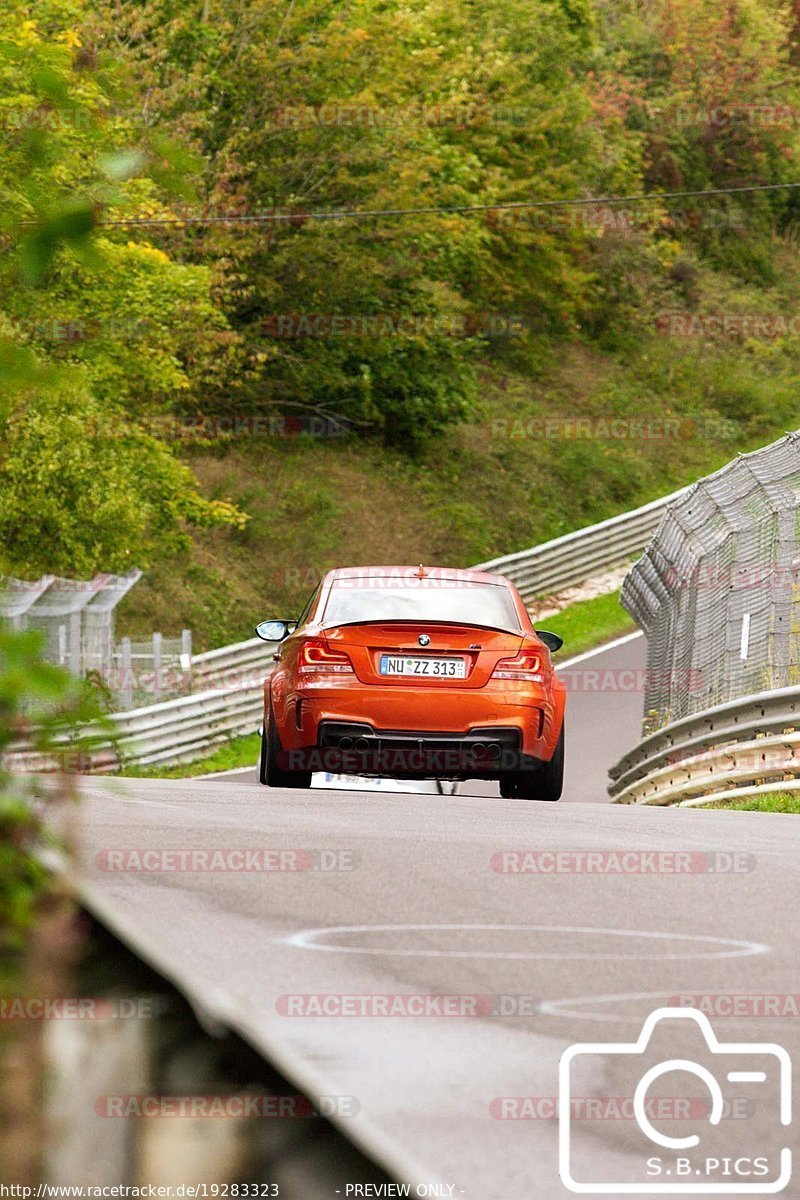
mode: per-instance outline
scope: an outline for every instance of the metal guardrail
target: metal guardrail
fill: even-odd
[[[192,656],[193,683],[203,689],[188,696],[113,716],[120,735],[120,749],[126,760],[143,764],[167,763],[194,757],[231,737],[254,731],[261,724],[263,680],[272,668],[272,647],[257,638]],[[522,551],[476,565],[480,569],[501,573],[513,581],[526,602],[584,582],[599,572],[623,565],[644,549],[667,505],[687,490],[683,489],[632,511]]]
[[[672,723],[646,738],[611,770],[609,792],[614,803],[661,805],[679,804],[694,805],[767,791],[787,791],[800,789],[800,689],[794,687],[773,690],[731,701]]]
[[[111,718],[117,728],[119,754],[124,762],[151,765],[191,759],[235,736],[255,732],[260,724],[263,707],[263,681],[273,666],[269,662],[258,676],[215,690],[206,690],[160,704],[116,714]]]
[[[514,583],[526,604],[535,599],[584,582],[599,572],[626,564],[644,549],[668,505],[686,493],[690,489],[684,488],[639,508],[522,551],[477,564],[476,568],[504,575]]]
[[[263,681],[272,668],[272,647],[256,638],[192,656],[193,687],[200,689],[186,696],[111,715],[119,735],[119,750],[125,761],[144,765],[175,762],[195,757],[232,737],[255,731],[261,722]],[[632,511],[516,553],[478,564],[476,568],[506,575],[517,587],[526,602],[584,582],[597,574],[628,562],[645,547],[668,504],[685,492],[686,488]]]
[[[194,655],[191,661],[193,683],[197,689],[205,689],[222,685],[233,675],[239,678],[242,673],[263,671],[265,662],[271,662],[272,646],[257,637],[242,642]]]
[[[126,761],[143,765],[173,762],[193,758],[230,738],[257,730],[261,720],[263,680],[272,668],[272,647],[256,638],[196,655],[191,659],[194,684],[202,689],[188,696],[113,715],[120,739],[120,751]],[[531,548],[477,565],[478,569],[504,574],[514,582],[526,601],[584,582],[599,572],[626,563],[645,547],[667,504],[683,493],[684,489],[629,512]]]

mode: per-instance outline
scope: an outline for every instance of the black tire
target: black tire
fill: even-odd
[[[501,775],[499,782],[499,788],[501,797],[506,799],[517,798],[517,785],[518,773],[507,772]]]
[[[263,785],[267,785],[267,750],[266,727],[266,717],[261,730],[261,735],[258,776],[259,782]]]
[[[564,725],[563,721],[559,737],[552,759],[535,769],[509,773],[500,779],[500,793],[503,798],[510,798],[551,802],[559,801],[563,788],[564,748],[565,744]]]
[[[296,789],[310,789],[312,773],[310,770],[294,771],[278,767],[278,756],[282,750],[276,729],[271,702],[269,716],[261,735],[261,748],[259,768],[259,779],[262,784],[273,788]]]

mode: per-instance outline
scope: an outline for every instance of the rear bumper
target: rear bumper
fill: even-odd
[[[496,779],[502,772],[534,767],[539,763],[521,753],[521,735],[518,729],[486,726],[470,730],[465,734],[448,732],[380,730],[365,724],[325,721],[319,725],[318,746],[326,762],[326,769],[339,773],[368,773],[397,777],[426,775],[433,778],[483,777]]]
[[[279,762],[284,769],[399,778],[465,779],[470,778],[498,779],[502,773],[539,767],[541,761],[522,754],[519,749],[519,738],[516,730],[491,730],[488,738],[475,733],[450,736],[423,732],[413,736],[346,723],[328,722],[325,727],[319,745],[281,751]]]
[[[503,772],[534,767],[552,756],[563,719],[563,692],[553,695],[550,688],[538,684],[510,689],[504,686],[469,689],[379,688],[352,682],[319,682],[289,691],[281,674],[276,673],[272,680],[272,703],[287,768],[402,777],[463,778],[496,778]]]

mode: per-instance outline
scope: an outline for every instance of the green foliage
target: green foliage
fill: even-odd
[[[15,631],[0,622],[0,764],[4,764],[6,754],[16,746],[25,748],[29,769],[54,769],[48,790],[31,775],[13,775],[5,765],[0,765],[0,961],[8,972],[25,946],[48,878],[37,853],[50,836],[44,826],[42,798],[62,799],[70,794],[63,780],[72,772],[87,769],[93,753],[101,747],[107,748],[112,734],[102,721],[99,706],[91,689],[42,658],[44,636],[38,631]]]
[[[139,3],[15,0],[0,15],[0,194],[7,254],[0,256],[0,391],[6,438],[0,452],[0,537],[17,572],[95,570],[134,563],[169,569],[190,535],[198,556],[184,574],[182,619],[210,638],[231,626],[226,577],[257,555],[321,569],[366,542],[343,525],[371,526],[370,489],[384,470],[421,512],[419,523],[405,510],[381,536],[401,557],[415,538],[440,559],[469,561],[569,529],[689,478],[796,420],[797,339],[676,342],[656,330],[665,311],[793,311],[798,274],[793,242],[796,201],[790,193],[631,209],[418,214],[365,220],[308,218],[309,211],[423,209],[790,179],[797,159],[798,31],[785,0],[657,0],[645,10],[636,0],[433,0],[367,0],[356,7],[297,1],[145,0]],[[194,458],[205,492],[171,456],[189,452],[183,418],[249,419],[281,413],[324,416],[353,433],[323,452],[255,442],[245,478]],[[715,434],[656,450],[633,439],[549,439],[543,446],[485,434],[487,412],[539,418],[552,409],[568,417],[652,416],[710,420]],[[290,214],[278,223],[97,229],[98,216],[179,214],[183,203],[210,212]],[[357,497],[341,500],[345,477],[332,463],[363,463]],[[242,527],[250,508],[272,514],[267,530]],[[490,336],[496,316],[514,321],[515,336]],[[224,462],[225,438],[211,438],[214,463]]]
[[[42,547],[46,548],[48,570],[87,578],[100,569],[120,572],[150,562],[154,554],[170,555],[187,546],[186,521],[199,526],[224,525],[241,520],[237,509],[223,501],[206,500],[198,495],[192,473],[158,440],[84,390],[70,391],[66,380],[54,391],[42,391],[7,420],[8,449],[0,461],[0,542],[9,547],[8,558],[18,573],[34,575],[42,563]],[[66,376],[71,385],[78,376],[75,371]]]
[[[591,87],[595,109],[605,118],[616,116],[622,126],[640,139],[645,182],[653,189],[699,189],[759,182],[780,182],[796,178],[800,81],[791,65],[791,11],[788,5],[753,0],[659,0],[645,10],[633,0],[598,0],[599,46]],[[777,193],[744,201],[725,197],[697,209],[698,242],[735,262],[743,242],[734,225],[736,217],[747,220],[747,243],[756,244],[769,234],[773,218],[795,207],[791,195]],[[715,228],[708,218],[716,213],[720,219]]]
[[[213,389],[235,342],[212,301],[209,269],[174,262],[161,250],[127,240],[96,237],[96,214],[155,199],[170,176],[170,148],[160,138],[146,139],[120,108],[119,80],[98,63],[76,29],[85,14],[80,3],[49,1],[34,8],[20,2],[0,9],[0,232],[6,252],[0,256],[0,476],[0,557],[5,569],[36,575],[50,571],[83,574],[147,563],[153,553],[172,553],[183,544],[190,524],[241,524],[246,517],[231,505],[203,500],[188,470],[178,462],[152,417],[164,418],[175,405],[196,406],[199,376]]]
[[[471,6],[421,0],[409,4],[369,2],[351,11],[308,0],[288,8],[275,0],[253,0],[239,18],[223,5],[210,5],[208,28],[198,30],[194,12],[152,0],[115,23],[115,38],[126,37],[136,67],[153,88],[154,108],[168,123],[188,122],[209,165],[205,185],[212,211],[292,211],[294,220],[247,231],[214,228],[209,234],[165,234],[162,243],[194,260],[217,254],[220,298],[247,351],[244,367],[224,402],[251,412],[268,408],[334,414],[362,432],[379,431],[386,443],[414,448],[475,411],[477,356],[503,352],[487,335],[486,313],[516,317],[524,328],[561,328],[582,308],[593,282],[580,260],[580,232],[452,214],[376,221],[305,220],[303,210],[476,205],[537,194],[574,195],[590,180],[600,186],[633,181],[634,175],[613,152],[599,168],[599,133],[588,121],[590,104],[575,72],[584,65],[594,32],[587,5],[503,0],[483,7],[477,23]],[[406,324],[395,336],[281,337],[275,325],[298,314],[351,317]]]

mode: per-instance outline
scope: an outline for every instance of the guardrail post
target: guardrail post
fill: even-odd
[[[69,668],[72,673],[79,676],[82,670],[82,648],[81,625],[81,612],[77,611],[70,614],[69,621]]]
[[[131,709],[133,705],[133,685],[131,641],[129,637],[123,637],[120,644],[122,677],[121,682],[120,697],[123,709]]]
[[[181,644],[180,663],[184,678],[184,685],[188,691],[191,691],[192,685],[192,630],[183,628],[181,636]]]
[[[162,664],[163,660],[162,651],[162,634],[159,632],[154,632],[152,636],[153,682],[153,697],[155,701],[159,701],[163,693]]]
[[[61,623],[58,627],[58,664],[63,667],[67,661],[67,626]]]

